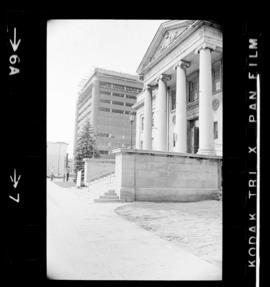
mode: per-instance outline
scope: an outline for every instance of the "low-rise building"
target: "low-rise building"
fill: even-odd
[[[67,150],[68,144],[64,142],[47,142],[47,176],[50,176],[53,171],[54,176],[59,177],[63,177],[65,173],[66,169],[67,159]]]

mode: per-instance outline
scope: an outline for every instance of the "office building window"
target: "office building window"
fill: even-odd
[[[100,102],[105,103],[111,104],[110,103],[112,102],[109,100],[100,99]]]
[[[122,90],[126,89],[125,88],[123,85],[113,84],[113,89]]]
[[[120,97],[124,97],[124,94],[117,93],[113,93],[113,96]]]
[[[126,95],[126,98],[133,99],[137,100],[136,99],[136,96],[128,95]]]
[[[130,87],[126,86],[126,90],[129,91],[134,92],[138,92],[138,89],[133,87]]]
[[[125,112],[122,110],[116,109],[112,109],[112,112],[115,113],[123,114]]]
[[[111,88],[111,83],[104,82],[100,82],[100,87],[103,88]]]
[[[125,105],[125,106],[130,107],[134,105],[134,103],[130,103],[126,102]]]
[[[109,95],[110,97],[111,93],[109,92],[101,91],[101,95]]]
[[[105,108],[101,107],[100,106],[99,111],[108,112],[110,112],[110,109],[109,108]]]
[[[119,101],[112,101],[112,104],[119,105],[124,105],[124,103]]]
[[[219,61],[213,65],[212,70],[212,75],[213,87],[213,91],[214,93],[220,91],[221,89],[221,62]]]
[[[97,136],[104,137],[109,137],[109,133],[98,133]]]
[[[79,116],[87,109],[92,105],[91,101],[89,104],[84,107],[84,108],[79,110],[78,115]],[[91,111],[90,110],[90,112],[91,112]]]
[[[198,77],[193,79],[188,82],[189,92],[189,102],[192,102],[198,99]]]

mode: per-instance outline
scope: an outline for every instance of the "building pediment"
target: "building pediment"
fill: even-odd
[[[168,21],[160,25],[160,26],[149,47],[140,64],[139,68],[136,70],[139,75],[147,66],[160,57],[171,47],[182,33],[191,25],[196,21],[192,20],[175,20],[173,21]]]

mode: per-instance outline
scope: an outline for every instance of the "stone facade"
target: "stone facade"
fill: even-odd
[[[183,154],[168,152],[128,150],[114,150],[116,163],[116,190],[122,201],[194,201],[210,199],[216,199],[221,190],[221,159],[217,156],[212,156]]]

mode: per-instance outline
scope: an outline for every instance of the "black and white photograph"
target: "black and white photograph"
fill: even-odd
[[[223,37],[221,25],[213,21],[191,20],[50,20],[47,24],[47,276],[52,279],[91,280],[222,280],[222,118]]]
[[[154,15],[141,8],[140,16],[115,13],[111,9],[109,17],[94,15],[94,9],[67,9],[8,9],[0,26],[4,60],[5,111],[3,109],[4,174],[4,227],[6,275],[9,282],[44,284],[83,285],[109,283],[171,282],[183,286],[261,286],[263,264],[261,240],[266,218],[261,216],[261,202],[267,202],[261,190],[262,182],[261,167],[266,161],[260,152],[266,149],[260,134],[267,129],[260,115],[266,110],[263,66],[265,55],[262,21],[252,18],[242,19],[238,16],[218,17],[205,12],[189,14],[177,13]]]

